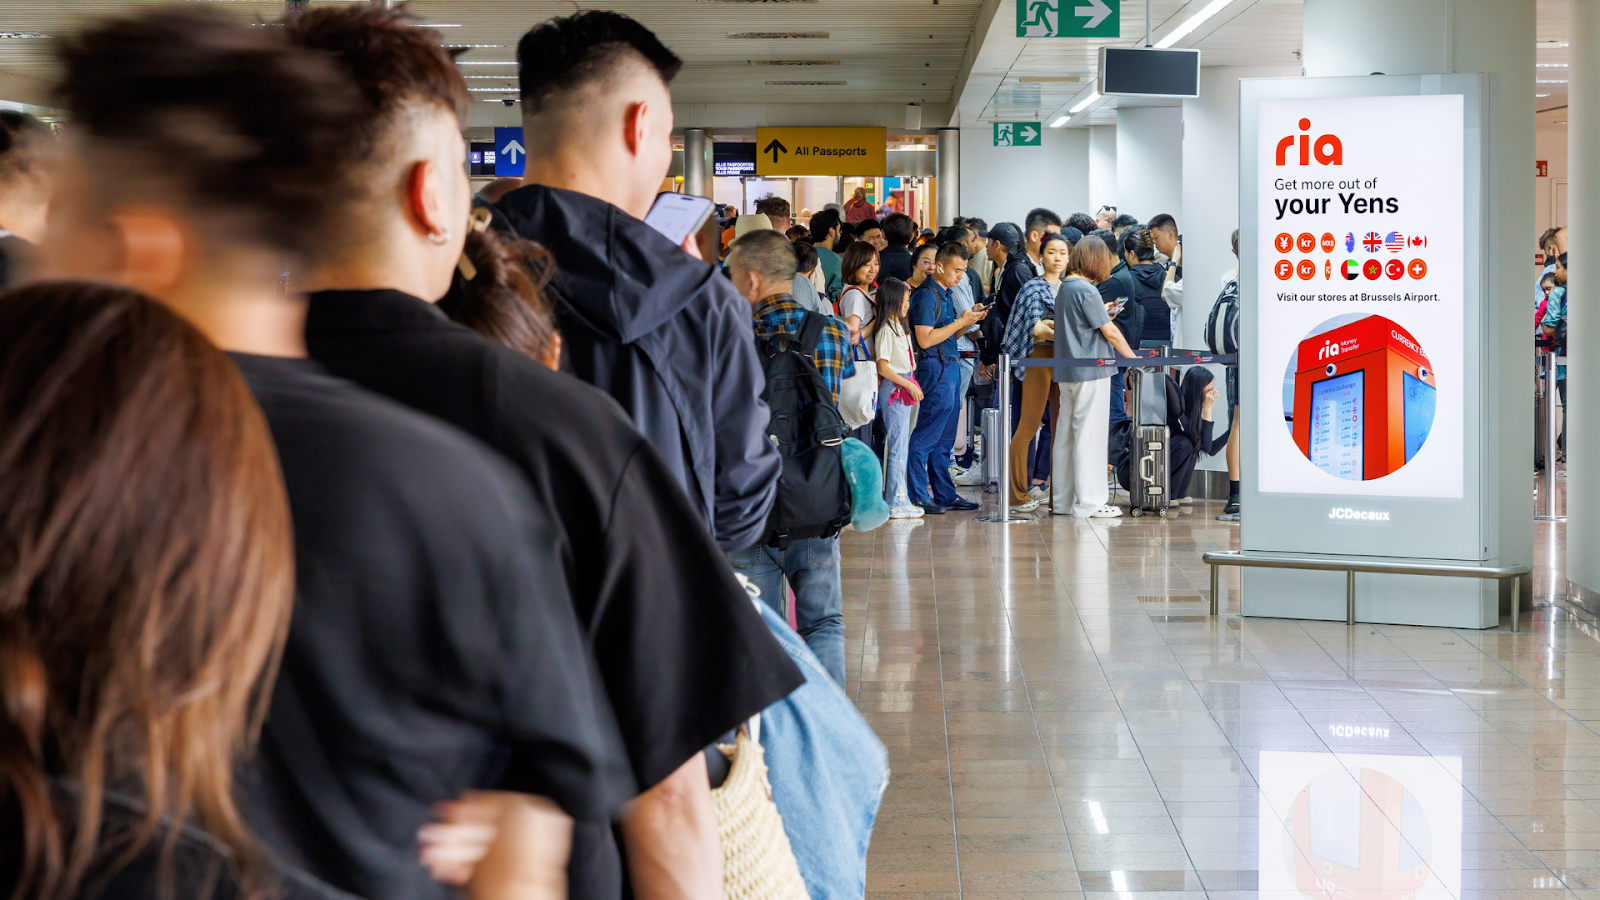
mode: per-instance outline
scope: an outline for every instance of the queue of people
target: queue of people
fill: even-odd
[[[255,28],[203,9],[163,9],[91,26],[60,42],[61,95],[72,122],[62,140],[23,114],[0,114],[0,219],[8,294],[0,297],[0,578],[0,889],[15,897],[713,898],[748,894],[750,877],[838,896],[864,891],[865,846],[888,773],[884,749],[849,703],[837,603],[837,528],[833,534],[832,593],[798,589],[804,643],[755,603],[782,604],[781,588],[739,561],[767,554],[786,460],[773,445],[755,325],[787,312],[800,261],[770,224],[737,249],[770,260],[742,289],[641,222],[670,163],[672,52],[639,23],[617,13],[585,12],[539,24],[517,48],[530,145],[526,178],[474,199],[463,164],[467,85],[436,34],[403,11],[365,6],[295,12],[276,28]],[[784,849],[749,866],[721,791],[738,789],[784,826]],[[843,754],[818,751],[802,732],[821,720]],[[822,357],[847,344],[839,325]]]

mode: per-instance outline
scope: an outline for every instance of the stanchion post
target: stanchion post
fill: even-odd
[[[1004,450],[997,446],[994,451],[1000,453],[999,480],[997,487],[997,500],[999,504],[998,521],[1004,524],[1010,520],[1009,499],[1010,473],[1009,468],[1011,381],[1010,369],[1011,365],[1009,354],[1003,352],[998,355],[997,376],[999,380],[999,431],[1004,435],[1005,439],[996,443],[1004,445]]]
[[[1557,514],[1555,501],[1557,448],[1556,443],[1558,434],[1555,418],[1557,406],[1557,377],[1556,352],[1552,351],[1541,356],[1544,364],[1545,435],[1546,451],[1545,456],[1543,500],[1545,517],[1554,518]]]
[[[1219,566],[1212,564],[1210,574],[1210,616],[1215,617],[1219,614],[1219,591],[1220,587]]]
[[[1355,579],[1356,573],[1353,569],[1347,571],[1346,595],[1347,607],[1347,626],[1354,626],[1356,622],[1355,617]]]

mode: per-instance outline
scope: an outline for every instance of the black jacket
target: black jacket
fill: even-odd
[[[1135,300],[1135,282],[1125,263],[1119,263],[1108,278],[1097,286],[1103,301],[1108,302],[1127,301],[1113,320],[1132,349],[1140,348],[1145,318],[1145,307]]]
[[[612,394],[678,477],[724,549],[738,549],[758,544],[775,498],[781,459],[764,435],[771,415],[760,397],[766,383],[755,346],[750,304],[711,265],[694,259],[649,226],[600,199],[561,189],[530,185],[507,194],[497,205],[519,235],[539,242],[554,254],[558,269],[551,286],[563,339],[563,369]]]
[[[1161,295],[1166,273],[1165,267],[1153,262],[1130,267],[1126,270],[1133,282],[1133,299],[1142,305],[1145,313],[1141,341],[1148,342],[1172,343],[1171,309]]]
[[[1025,251],[1020,250],[1008,256],[998,280],[998,287],[991,297],[993,305],[981,326],[984,342],[981,358],[984,364],[990,365],[995,363],[1002,348],[1004,333],[1015,299],[1023,287],[1037,275]]]
[[[879,282],[891,277],[907,282],[911,276],[913,255],[908,247],[891,245],[879,253],[880,267]]]

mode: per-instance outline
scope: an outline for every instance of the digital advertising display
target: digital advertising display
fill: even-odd
[[[1265,493],[1458,499],[1464,494],[1465,387],[1464,98],[1458,94],[1260,99],[1257,120],[1257,308],[1259,490]]]

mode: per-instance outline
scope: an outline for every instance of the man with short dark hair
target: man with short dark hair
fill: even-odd
[[[1059,215],[1046,208],[1035,208],[1028,213],[1024,223],[1024,248],[1031,265],[1033,273],[1030,277],[1037,277],[1044,274],[1040,255],[1040,248],[1043,237],[1048,233],[1060,233],[1063,223]]]
[[[1182,249],[1177,225],[1174,217],[1168,214],[1158,214],[1150,220],[1148,227],[1155,244],[1157,262],[1166,268],[1161,294],[1170,309],[1169,319],[1173,346],[1184,347],[1185,337],[1182,330],[1182,306],[1184,298],[1182,275]]]
[[[958,415],[960,373],[958,337],[987,316],[987,308],[978,305],[957,313],[952,290],[965,279],[968,255],[961,243],[953,242],[940,246],[935,256],[935,270],[910,297],[910,316],[917,355],[917,381],[924,393],[916,425],[910,437],[908,455],[908,489],[913,503],[929,514],[940,515],[949,510],[974,510],[979,506],[957,495],[949,470],[954,435],[949,422]]]
[[[1120,240],[1121,237],[1126,230],[1139,224],[1138,219],[1130,214],[1124,213],[1116,216],[1111,225],[1110,229],[1114,237]]]
[[[825,281],[825,293],[828,300],[836,302],[842,289],[841,257],[833,249],[841,236],[842,226],[840,213],[836,210],[826,208],[812,216],[809,226],[811,240],[816,250]]]
[[[402,12],[348,4],[298,15],[285,30],[290,39],[341,67],[367,101],[357,114],[345,118],[344,145],[384,150],[341,155],[341,177],[330,186],[330,233],[313,264],[297,275],[311,291],[307,333],[311,354],[331,371],[466,431],[513,463],[536,495],[557,511],[555,535],[540,544],[559,559],[571,586],[571,601],[592,653],[638,789],[629,793],[618,824],[633,892],[641,898],[699,897],[721,885],[721,861],[704,747],[796,687],[797,674],[754,611],[674,473],[608,394],[451,322],[433,305],[450,285],[460,250],[448,253],[414,223],[425,221],[430,176],[467,189],[460,133],[470,94],[458,70],[433,33]],[[621,891],[622,877],[611,820],[578,827],[570,885],[575,895],[605,897]],[[374,184],[417,184],[417,192],[364,190]],[[751,673],[736,681],[722,677],[730,669]],[[440,216],[440,231],[460,225]]]
[[[781,234],[785,234],[793,223],[792,214],[792,208],[788,200],[778,196],[767,196],[756,201],[754,209],[757,214],[767,215],[771,221],[773,230]]]
[[[593,11],[551,20],[529,32],[517,47],[528,158],[523,187],[506,195],[498,205],[519,235],[542,243],[558,264],[551,286],[563,339],[563,369],[606,391],[620,403],[680,479],[723,548],[751,547],[763,532],[774,499],[780,459],[765,436],[769,415],[760,398],[764,377],[750,334],[749,307],[712,267],[673,245],[643,221],[672,162],[670,82],[682,62],[642,25],[618,13]]]
[[[908,216],[902,213],[894,213],[884,218],[881,227],[888,245],[880,250],[880,280],[891,278],[907,281],[911,278],[912,260],[910,245],[918,234],[915,222]]]
[[[841,689],[845,682],[843,610],[838,535],[791,541],[786,547],[755,546],[728,554],[735,568],[760,589],[762,599],[781,613],[783,609],[783,582],[786,577],[794,592],[797,631]],[[733,287],[753,306],[754,342],[774,342],[784,350],[790,345],[783,335],[799,335],[810,318],[818,314],[796,305],[789,290],[795,273],[795,258],[789,243],[774,231],[755,231],[738,238],[731,246],[727,265]],[[837,318],[827,317],[812,360],[837,405],[841,379],[851,371],[848,332]]]
[[[1067,227],[1077,228],[1080,237],[1090,233],[1098,227],[1095,219],[1086,213],[1078,212],[1070,215],[1065,223]]]
[[[888,242],[881,224],[875,220],[869,219],[857,224],[857,238],[870,244],[882,254],[888,248]]]

